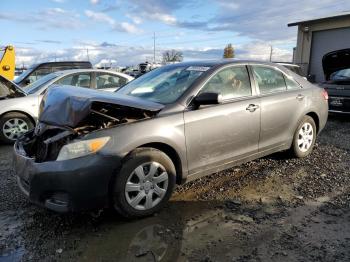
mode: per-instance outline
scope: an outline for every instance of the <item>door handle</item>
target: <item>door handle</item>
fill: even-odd
[[[248,105],[249,106],[245,109],[248,110],[246,111],[253,112],[259,108],[259,106],[254,104],[252,104]]]
[[[305,96],[301,94],[298,94],[296,98],[296,99],[300,101],[304,99]]]

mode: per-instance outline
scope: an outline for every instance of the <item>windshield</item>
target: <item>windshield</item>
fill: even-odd
[[[209,69],[209,67],[186,66],[181,65],[177,66],[165,66],[150,72],[134,80],[115,92],[126,95],[138,97],[163,104],[169,104],[175,102],[191,85],[205,71]]]
[[[19,83],[31,73],[32,73],[32,72],[36,65],[33,65],[19,75],[14,81],[14,82],[18,84]]]
[[[331,74],[330,79],[332,81],[350,81],[350,68],[346,68],[348,69],[343,69],[335,72]]]
[[[25,93],[13,83],[5,78],[1,76],[0,77],[0,99],[12,98],[25,96]]]
[[[57,77],[57,76],[54,72],[43,77],[31,84],[26,87],[26,92],[29,94],[33,94],[37,92],[47,83],[53,79]]]

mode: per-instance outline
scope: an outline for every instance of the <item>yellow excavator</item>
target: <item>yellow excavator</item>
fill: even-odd
[[[9,80],[13,80],[15,75],[15,49],[13,46],[9,45],[8,46],[0,47],[0,57],[2,52],[3,52],[2,56],[0,60],[0,75],[8,79]]]

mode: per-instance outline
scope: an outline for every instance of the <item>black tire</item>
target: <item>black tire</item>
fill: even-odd
[[[293,142],[290,150],[293,156],[298,158],[302,158],[307,156],[311,154],[312,151],[316,140],[317,132],[316,126],[314,121],[312,117],[308,116],[304,116],[300,123],[299,124],[294,134],[293,138]],[[311,144],[307,151],[303,151],[301,150],[299,145],[298,144],[298,139],[300,138],[299,133],[299,132],[304,125],[307,124],[307,123],[311,125],[313,130],[313,136]]]
[[[159,150],[152,148],[140,148],[135,150],[128,155],[123,163],[121,168],[119,172],[115,176],[113,185],[112,190],[112,201],[113,209],[117,211],[121,216],[128,218],[135,218],[148,216],[160,210],[168,201],[173,191],[176,181],[176,170],[174,165],[171,159],[163,152]],[[168,175],[168,184],[167,189],[163,197],[158,204],[153,207],[149,209],[143,210],[139,210],[131,206],[128,202],[126,198],[125,191],[126,184],[130,176],[136,168],[142,165],[151,162],[157,162],[163,166]]]
[[[0,118],[0,142],[7,144],[11,144],[15,142],[15,141],[18,137],[15,139],[9,139],[5,134],[3,130],[5,123],[12,119],[20,119],[24,121],[27,125],[28,127],[28,131],[34,128],[34,125],[30,118],[24,114],[16,112],[9,112],[11,113],[7,113]]]

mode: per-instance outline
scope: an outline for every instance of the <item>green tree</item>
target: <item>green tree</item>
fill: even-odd
[[[235,54],[234,49],[231,43],[227,45],[226,46],[224,49],[223,59],[224,58],[234,58]]]

